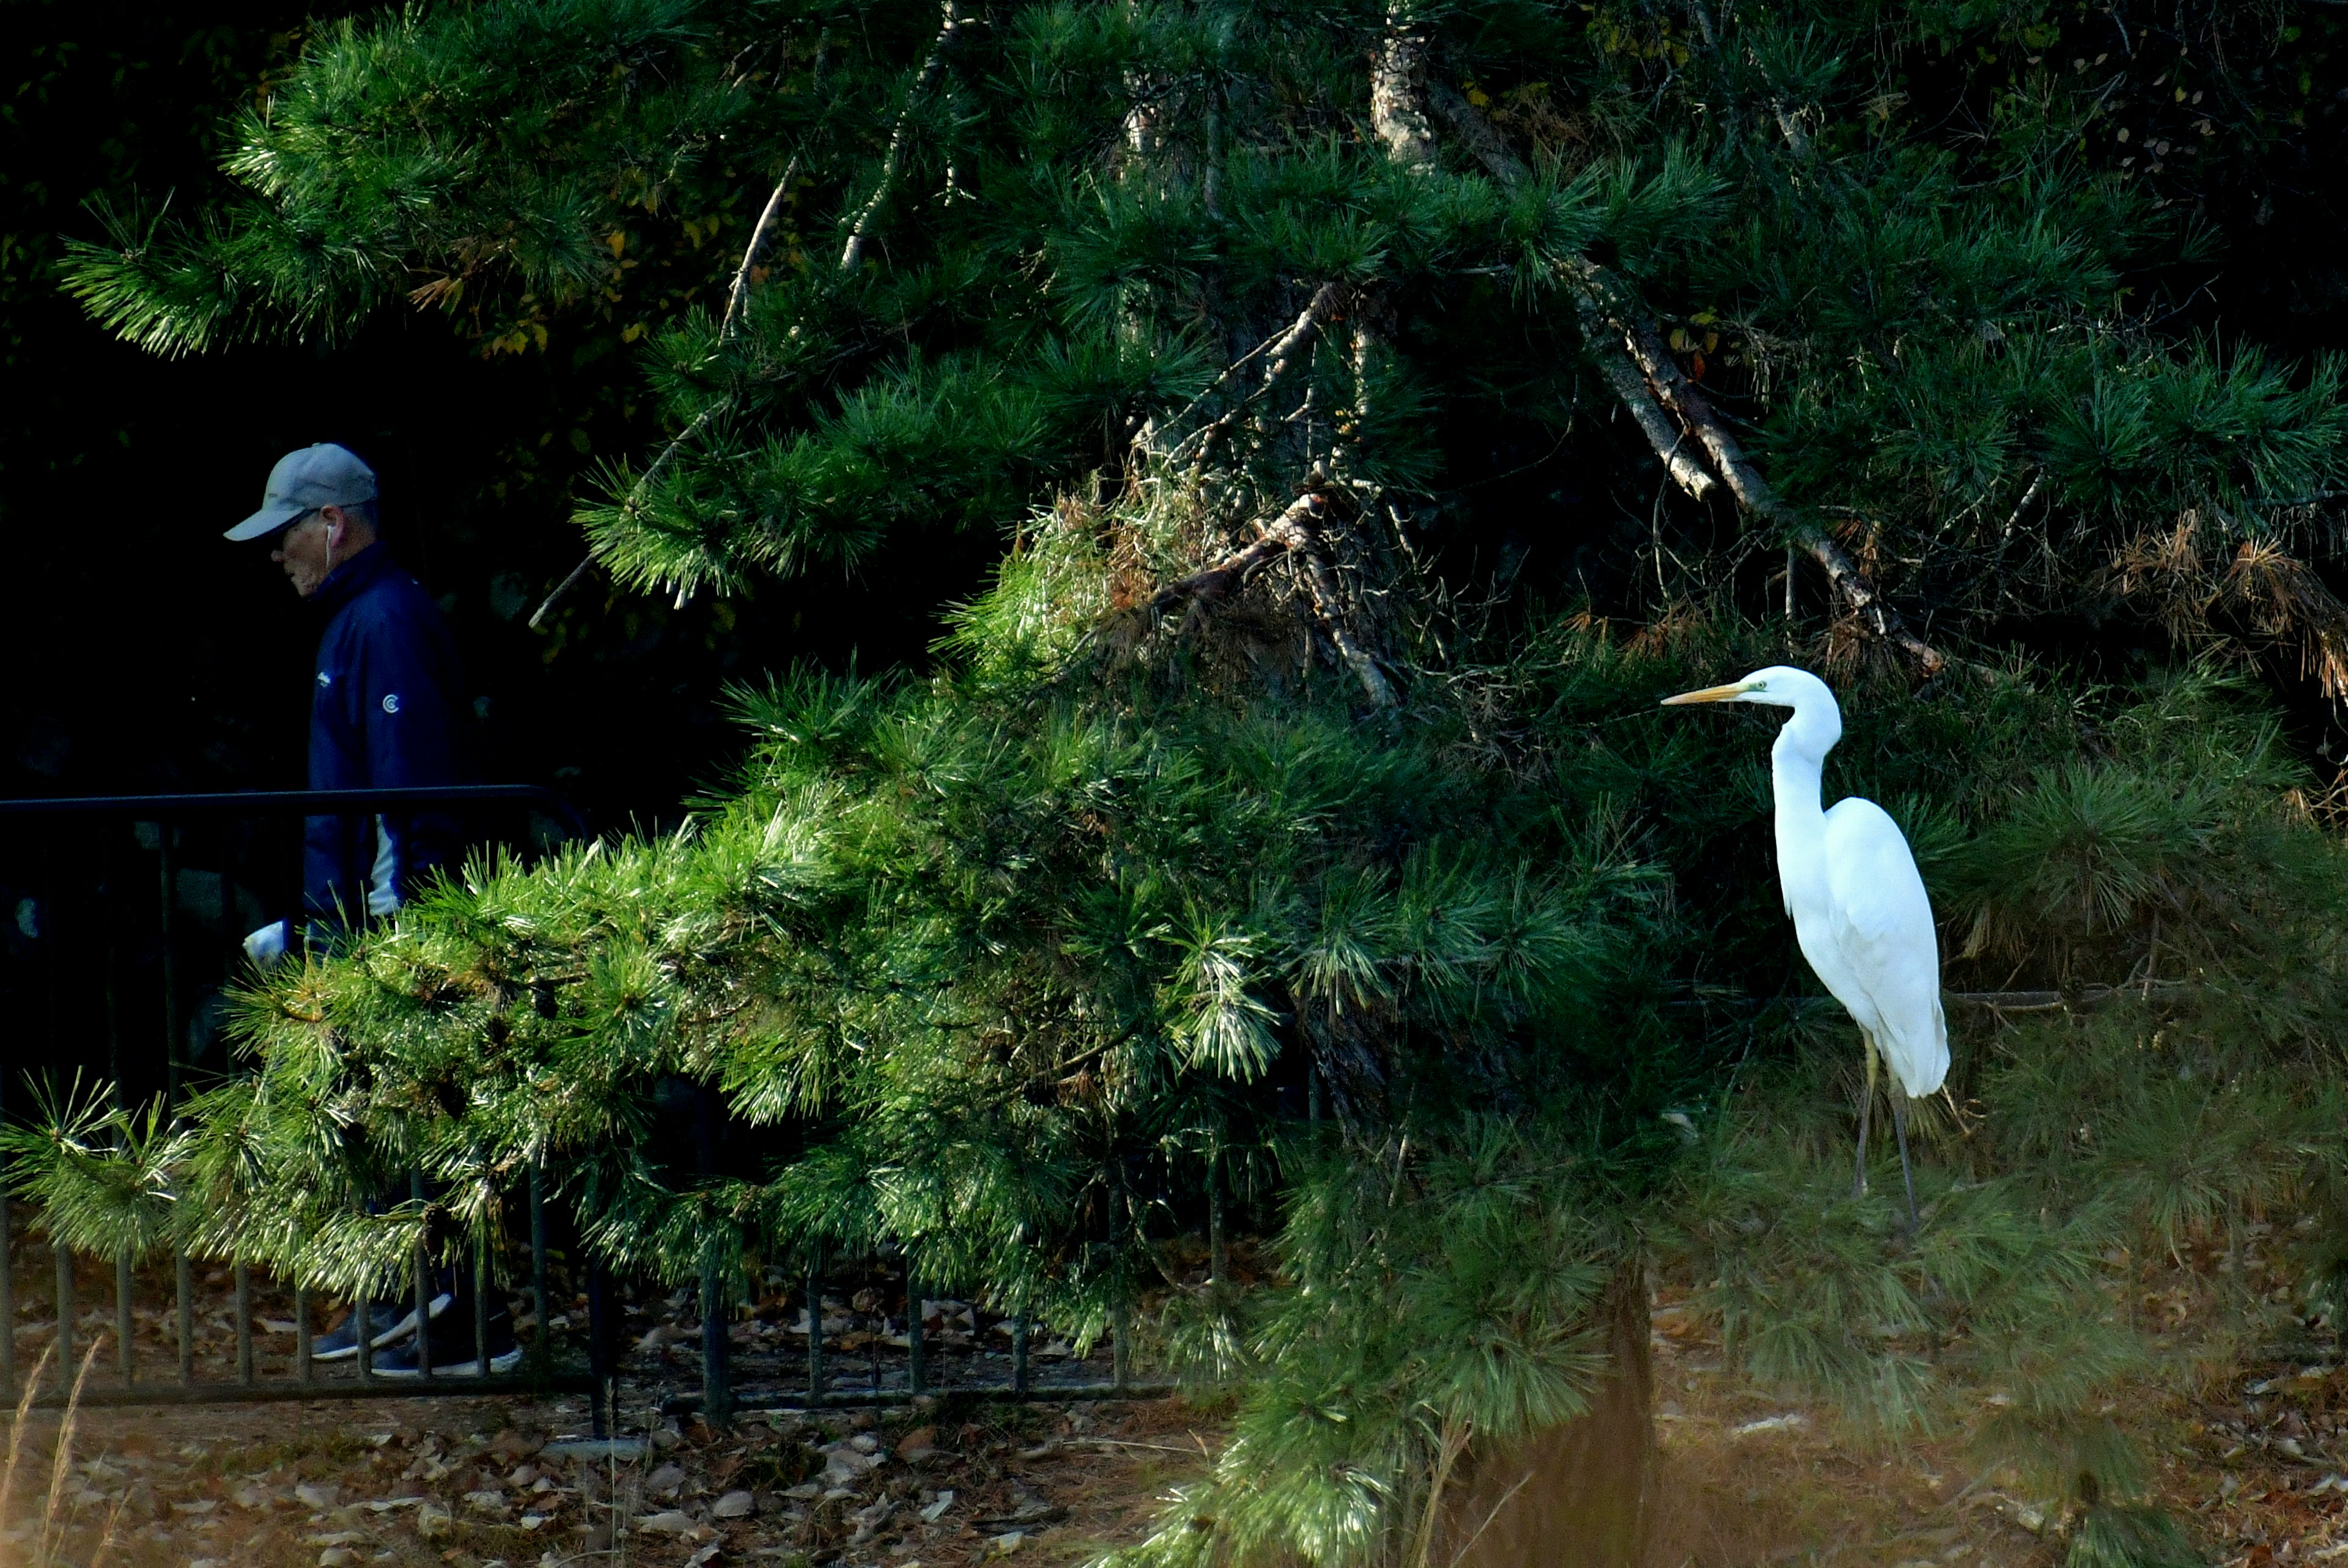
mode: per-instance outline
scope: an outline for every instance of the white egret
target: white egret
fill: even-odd
[[[1663,705],[1743,702],[1793,709],[1771,749],[1776,839],[1783,897],[1802,952],[1825,986],[1858,1022],[1865,1045],[1867,1093],[1862,1108],[1856,1190],[1865,1192],[1867,1138],[1879,1058],[1908,1098],[1922,1098],[1941,1090],[1950,1063],[1936,930],[1929,898],[1907,841],[1891,817],[1872,801],[1850,796],[1822,811],[1822,762],[1843,734],[1838,705],[1827,683],[1799,668],[1774,666],[1754,671],[1735,683],[1673,695]],[[1917,1214],[1904,1129],[1903,1095],[1893,1095],[1895,1123],[1912,1225]]]

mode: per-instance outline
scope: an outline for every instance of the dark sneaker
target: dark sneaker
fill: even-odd
[[[373,1348],[381,1349],[414,1336],[416,1316],[411,1305],[403,1314],[396,1304],[377,1302],[369,1308],[370,1325],[385,1325],[371,1336]],[[313,1338],[312,1358],[317,1362],[353,1358],[357,1353],[357,1313],[354,1310],[335,1327]],[[438,1320],[454,1298],[445,1292],[434,1297],[428,1305],[429,1316]]]
[[[434,1377],[478,1377],[483,1375],[469,1323],[456,1323],[444,1317],[434,1320],[427,1336]],[[510,1316],[499,1311],[489,1324],[489,1373],[500,1374],[511,1371],[520,1361],[524,1351],[515,1343]],[[399,1378],[421,1378],[416,1340],[412,1335],[407,1341],[375,1356],[372,1368],[377,1377]]]

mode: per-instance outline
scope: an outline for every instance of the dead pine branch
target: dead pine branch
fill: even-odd
[[[1584,320],[1602,326],[1607,338],[1622,343],[1660,405],[1674,416],[1702,447],[1711,466],[1743,510],[1773,525],[1822,568],[1843,607],[1881,640],[1899,649],[1922,675],[1929,677],[1946,668],[1947,658],[1914,632],[1823,528],[1780,497],[1755,467],[1703,394],[1685,376],[1667,349],[1650,314],[1632,299],[1627,289],[1602,268],[1584,262],[1577,283],[1591,306]],[[1651,442],[1671,461],[1655,431],[1648,430]]]
[[[1162,587],[1148,601],[1148,613],[1159,618],[1195,603],[1211,603],[1231,597],[1265,566],[1310,539],[1314,528],[1326,511],[1326,500],[1316,491],[1301,496],[1262,529],[1256,540],[1205,568]]]
[[[1344,601],[1336,573],[1317,535],[1309,538],[1299,551],[1304,563],[1307,590],[1314,610],[1344,663],[1354,674],[1374,708],[1394,707],[1396,699],[1391,684],[1371,653],[1353,633],[1344,612]]]
[[[944,0],[942,26],[906,97],[884,155],[879,179],[853,221],[840,257],[839,272],[851,274],[861,265],[870,230],[897,183],[914,112],[942,74],[949,52],[965,23],[957,11],[958,0]]]
[[[1347,670],[1354,674],[1374,707],[1393,707],[1397,700],[1390,681],[1349,626],[1341,585],[1323,543],[1322,528],[1330,516],[1328,502],[1318,490],[1303,494],[1261,530],[1257,539],[1205,568],[1162,587],[1148,601],[1148,611],[1153,618],[1231,598],[1270,564],[1292,553],[1303,562],[1306,594],[1316,617]]]
[[[1627,351],[1611,343],[1601,347],[1597,355],[1600,369],[1619,401],[1639,426],[1674,482],[1693,498],[1705,500],[1718,488],[1718,481],[1689,447],[1684,434],[1674,428]]]

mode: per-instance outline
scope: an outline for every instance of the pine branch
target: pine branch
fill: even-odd
[[[1531,171],[1507,146],[1493,126],[1457,91],[1441,81],[1428,80],[1424,83],[1428,102],[1435,114],[1441,118],[1447,131],[1481,162],[1496,179],[1506,185],[1516,184]]]
[[[963,21],[957,14],[957,0],[944,0],[942,26],[912,86],[908,92],[883,159],[879,181],[854,220],[840,257],[839,271],[850,274],[860,266],[870,231],[896,184],[901,167],[902,154],[915,108],[942,72],[949,48],[956,42]]]
[[[860,269],[870,231],[898,179],[911,116],[922,97],[934,86],[963,22],[957,13],[957,0],[944,0],[942,27],[906,97],[884,156],[879,181],[854,220],[838,267],[843,276]],[[766,204],[731,286],[718,342],[730,340],[747,296],[751,272],[768,240],[771,226],[800,167],[796,153]],[[644,493],[689,441],[733,401],[729,394],[712,403],[666,447],[631,491],[624,507],[633,513]],[[594,558],[592,548],[535,610],[527,625],[533,630],[589,569]],[[676,607],[682,610],[686,594],[680,589]]]
[[[1583,261],[1575,278],[1587,325],[1602,324],[1604,331],[1588,333],[1607,378],[1678,484],[1700,499],[1709,492],[1714,477],[1683,449],[1684,436],[1672,431],[1662,411],[1676,415],[1694,436],[1742,509],[1770,521],[1821,566],[1844,606],[1879,636],[1900,649],[1928,677],[1945,667],[1947,658],[1914,634],[1828,533],[1776,496],[1664,348],[1650,315],[1607,270]],[[1454,94],[1431,99],[1449,128],[1504,184],[1520,179],[1527,171],[1474,107]],[[1599,347],[1608,338],[1618,338],[1630,357]]]
[[[697,436],[713,419],[732,404],[732,395],[727,394],[705,405],[693,421],[675,436],[632,487],[623,507],[630,514],[639,509],[643,497],[688,442]],[[536,630],[544,617],[583,575],[594,559],[592,548],[569,575],[551,592],[530,617],[527,626]],[[684,605],[681,594],[678,608]]]

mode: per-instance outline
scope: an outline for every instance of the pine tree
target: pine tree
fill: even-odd
[[[2156,285],[2194,242],[2117,135],[2171,109],[2147,29],[2114,77],[2063,67],[2094,19],[2050,7],[1221,4],[848,5],[506,0],[349,26],[319,40],[240,128],[232,191],[193,222],[127,225],[79,251],[71,283],[103,325],[160,353],[337,333],[404,300],[521,342],[623,299],[646,231],[682,226],[710,260],[643,364],[673,432],[580,511],[593,559],[625,587],[684,598],[779,573],[870,569],[972,528],[1009,541],[923,676],[784,674],[740,700],[752,746],[734,788],[678,838],[604,844],[532,868],[484,861],[345,949],[253,987],[242,1022],[257,1072],[210,1089],[165,1166],[207,1245],[353,1291],[434,1243],[500,1225],[501,1198],[534,1160],[570,1171],[596,1248],[624,1268],[691,1280],[709,1264],[898,1253],[929,1279],[1097,1337],[1158,1286],[1160,1241],[1224,1187],[1279,1225],[1277,1284],[1177,1293],[1169,1354],[1245,1386],[1236,1444],[1132,1561],[1431,1563],[1464,1550],[1498,1468],[1603,1397],[1607,1307],[1657,1262],[1693,1266],[1752,1375],[1840,1398],[1859,1430],[1962,1430],[2078,1512],[2078,1561],[2152,1560],[2177,1544],[2093,1402],[2146,1362],[2099,1307],[2114,1235],[2204,1234],[2332,1167],[2319,1091],[2286,1071],[2335,1009],[2331,841],[2277,803],[2302,782],[2223,681],[2102,694],[1997,652],[2001,629],[2117,610],[2180,640],[2296,647],[2334,695],[2348,688],[2348,620],[2320,580],[2321,518],[2348,464],[2339,366],[2162,333]],[[2124,1071],[2125,1015],[2085,1054],[2041,1031],[1979,1074],[1997,1136],[1948,1149],[1921,1233],[1849,1191],[1845,1105],[1800,1008],[1718,1023],[1703,988],[1782,992],[1787,948],[1752,825],[1763,778],[1752,733],[1706,743],[1638,711],[1658,692],[1783,656],[1797,589],[1834,610],[1806,649],[1849,681],[1855,782],[1904,815],[1967,961],[2009,953],[2057,984],[2204,977],[2184,1007],[2261,1112]],[[775,1150],[757,1175],[694,1177],[645,1146],[646,1091],[668,1073],[711,1085]],[[11,1146],[53,1203],[142,1214],[70,1117]],[[1581,605],[1562,614],[1478,553],[1544,528],[1579,552]],[[374,1215],[357,1199],[420,1167],[442,1196]],[[2114,1130],[2085,1154],[2030,1112],[2057,1102]],[[1311,1077],[1334,1112],[1315,1131],[1282,1104]]]

